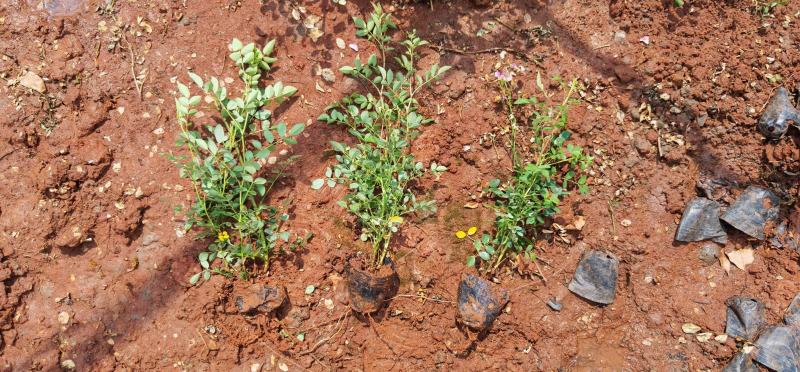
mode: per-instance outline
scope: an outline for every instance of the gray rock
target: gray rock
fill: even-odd
[[[732,226],[750,236],[760,240],[765,240],[765,226],[768,222],[777,220],[779,212],[779,205],[780,199],[771,191],[758,186],[750,186],[733,202],[721,219]]]
[[[154,243],[159,241],[159,237],[154,233],[151,232],[143,234],[141,242],[142,246],[148,246]]]
[[[700,248],[699,253],[699,259],[705,263],[709,265],[716,264],[718,261],[720,253],[720,248],[715,244],[711,243],[707,243]]]
[[[555,311],[560,311],[563,307],[561,303],[559,303],[555,298],[547,301],[547,305],[552,309]]]
[[[570,291],[587,300],[601,304],[610,304],[614,302],[616,293],[616,283],[618,275],[618,259],[610,254],[598,251],[589,251],[583,257],[579,263],[573,278],[568,287]]]
[[[675,240],[685,242],[699,241],[709,239],[726,236],[725,230],[723,229],[719,219],[719,203],[702,197],[696,197],[689,202],[686,207],[683,214],[676,233]]]
[[[727,317],[725,333],[731,336],[736,337],[750,341],[754,340],[766,323],[764,315],[764,305],[757,300],[753,298],[745,296],[735,296],[726,300],[727,310]]]

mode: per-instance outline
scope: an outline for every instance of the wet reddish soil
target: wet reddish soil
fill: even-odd
[[[776,322],[799,288],[798,253],[733,234],[722,250],[755,247],[755,262],[743,270],[706,264],[697,257],[702,243],[678,244],[672,241],[684,204],[697,194],[697,181],[722,178],[743,188],[752,183],[770,187],[785,201],[785,215],[798,197],[797,128],[780,143],[770,147],[754,127],[760,111],[778,84],[792,89],[800,80],[799,4],[776,8],[773,16],[754,15],[749,2],[691,1],[676,9],[670,1],[488,1],[485,7],[466,1],[426,1],[410,4],[387,4],[403,30],[414,30],[437,47],[423,49],[422,66],[438,63],[455,66],[421,101],[424,113],[437,119],[414,144],[413,151],[425,165],[434,160],[450,168],[438,182],[421,185],[440,207],[435,215],[405,224],[394,250],[402,287],[384,310],[368,318],[349,313],[343,279],[344,259],[358,248],[349,218],[335,203],[343,191],[311,191],[309,184],[329,165],[328,140],[348,141],[347,131],[315,121],[326,105],[359,87],[338,74],[331,84],[314,73],[317,64],[334,69],[350,63],[358,52],[336,47],[336,37],[367,49],[365,41],[355,39],[351,17],[369,12],[368,2],[350,0],[343,6],[327,1],[61,1],[65,6],[37,9],[38,1],[8,0],[0,4],[0,240],[0,370],[53,370],[74,365],[81,370],[427,370],[433,368],[464,370],[719,370],[737,350],[734,340],[702,342],[680,329],[690,322],[715,335],[724,333],[726,298],[747,294],[764,301],[769,322]],[[225,45],[234,37],[247,41],[278,40],[276,77],[299,88],[301,95],[275,112],[283,121],[312,123],[288,155],[300,156],[269,202],[291,204],[291,230],[315,235],[306,248],[283,256],[251,282],[286,285],[290,305],[273,316],[238,314],[232,294],[251,283],[218,276],[191,288],[187,279],[198,270],[196,255],[205,244],[182,233],[183,215],[173,209],[191,203],[191,192],[167,158],[179,130],[174,115],[175,77],[185,81],[188,68],[201,75],[232,76]],[[586,226],[560,237],[545,234],[539,245],[543,279],[503,271],[495,281],[509,292],[510,302],[487,334],[477,337],[457,327],[455,297],[469,247],[452,232],[473,225],[489,231],[494,216],[479,196],[481,188],[511,163],[505,153],[480,142],[504,121],[491,73],[500,61],[522,63],[530,72],[515,78],[520,88],[533,92],[535,72],[580,79],[585,87],[568,123],[576,141],[595,155],[589,195],[571,195],[554,221],[565,227],[582,216]],[[581,254],[587,249],[607,250],[621,259],[616,301],[604,308],[581,300],[566,289]],[[323,35],[315,42],[308,37],[301,18],[318,14]],[[45,79],[41,93],[18,82],[28,71]],[[555,297],[564,307],[557,313],[544,304]]]

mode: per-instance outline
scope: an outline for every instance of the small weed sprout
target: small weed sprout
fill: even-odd
[[[189,72],[190,79],[214,102],[210,105],[219,114],[219,120],[205,125],[195,123],[202,96],[192,96],[188,87],[178,81],[179,96],[176,100],[177,118],[181,131],[177,146],[185,149],[188,155],[171,155],[171,159],[179,166],[181,176],[190,180],[195,192],[195,202],[187,213],[186,230],[197,228],[200,232],[199,237],[210,237],[214,239],[206,251],[198,254],[202,271],[190,278],[190,283],[195,284],[201,276],[207,280],[213,272],[229,275],[237,271],[243,278],[249,274],[244,264],[258,262],[267,264],[275,249],[282,244],[289,244],[290,233],[281,229],[281,225],[288,217],[276,208],[261,203],[280,175],[280,171],[264,167],[270,154],[281,144],[296,144],[295,137],[304,130],[304,124],[296,124],[290,128],[284,123],[273,124],[270,120],[271,112],[264,107],[278,104],[297,92],[296,88],[277,82],[263,87],[258,82],[267,75],[276,59],[272,54],[275,44],[274,39],[260,49],[252,43],[245,45],[235,38],[229,45],[230,58],[236,64],[243,87],[241,97],[228,97],[228,90],[214,76],[205,82],[199,75]],[[221,265],[211,266],[219,258]]]
[[[485,191],[495,201],[494,208],[496,216],[494,234],[483,234],[480,239],[471,239],[478,254],[467,257],[467,266],[474,266],[478,258],[486,264],[481,269],[493,273],[511,254],[523,255],[532,261],[536,259],[534,241],[538,227],[545,223],[545,219],[556,214],[562,199],[575,187],[582,193],[588,192],[585,173],[593,159],[586,154],[581,147],[566,143],[571,133],[566,129],[569,107],[576,102],[572,97],[578,87],[576,79],[567,84],[555,78],[567,90],[563,99],[559,103],[543,86],[539,73],[536,78],[536,85],[542,97],[515,98],[513,82],[514,73],[523,71],[521,67],[512,65],[510,69],[498,71],[496,75],[504,111],[507,116],[509,150],[512,158],[513,170],[510,178],[504,182],[498,179],[491,180]],[[528,110],[525,123],[521,125],[518,121],[522,110]]]
[[[763,16],[767,16],[773,13],[775,9],[779,6],[784,6],[789,4],[790,0],[752,0],[752,8],[756,14]]]
[[[367,20],[354,18],[358,36],[365,38],[376,46],[380,56],[372,53],[364,63],[358,56],[353,65],[340,68],[342,73],[365,82],[372,89],[368,94],[355,93],[329,106],[319,120],[346,127],[359,142],[352,146],[336,142],[331,143],[336,155],[336,164],[326,169],[324,178],[313,180],[311,187],[317,189],[344,184],[350,192],[338,204],[357,217],[361,240],[373,245],[372,266],[379,267],[387,256],[392,236],[396,233],[406,217],[416,212],[436,210],[434,201],[419,201],[411,189],[415,181],[428,171],[436,177],[447,170],[445,166],[433,163],[426,167],[409,152],[410,143],[420,134],[420,126],[434,122],[417,112],[417,93],[447,71],[450,67],[434,65],[424,72],[418,71],[415,63],[418,56],[417,49],[427,44],[411,31],[399,45],[404,49],[394,60],[401,69],[395,71],[387,66],[387,55],[395,50],[389,33],[396,28],[389,14],[384,13],[380,5],[374,4],[373,11]]]

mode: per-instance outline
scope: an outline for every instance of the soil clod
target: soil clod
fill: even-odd
[[[508,302],[509,299],[507,291],[471,274],[464,274],[459,285],[458,294],[458,309],[460,317],[460,321],[468,327],[478,331],[482,331],[488,329]]]
[[[386,300],[392,297],[396,294],[399,287],[399,277],[392,261],[388,257],[384,260],[384,264],[377,273],[370,273],[353,267],[349,260],[344,270],[348,280],[348,288],[350,305],[353,310],[359,313],[366,314],[374,313],[382,308]]]
[[[745,296],[735,296],[730,298],[726,301],[727,311],[726,334],[750,341],[754,340],[766,323],[764,315],[764,305],[756,299]]]
[[[754,238],[761,240],[765,240],[765,227],[769,222],[773,222],[777,219],[779,211],[779,198],[771,191],[758,186],[750,186],[735,200],[722,217],[723,220],[735,228]]]
[[[610,304],[614,302],[616,293],[616,284],[618,273],[618,259],[610,254],[598,251],[590,251],[584,255],[579,263],[573,278],[568,287],[570,291],[585,299],[601,304]]]
[[[234,300],[237,311],[243,314],[254,315],[259,313],[268,314],[282,307],[287,302],[287,296],[285,287],[281,286],[272,286],[259,284],[255,284],[236,291],[234,295]]]
[[[719,203],[702,197],[698,197],[691,200],[686,207],[677,230],[675,240],[683,242],[687,242],[698,241],[727,236],[719,220]]]
[[[761,133],[769,139],[774,140],[778,139],[784,135],[789,127],[789,120],[797,124],[800,117],[800,113],[791,103],[788,92],[784,87],[779,87],[769,101],[758,122],[758,128]]]

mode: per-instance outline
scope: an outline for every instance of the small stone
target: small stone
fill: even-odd
[[[151,233],[147,233],[142,236],[142,240],[141,242],[142,246],[148,246],[154,243],[159,241],[159,237],[155,233],[149,232]]]
[[[708,265],[716,264],[718,261],[720,253],[720,249],[717,245],[712,243],[709,243],[702,246],[699,251],[699,259]]]
[[[336,38],[336,44],[339,49],[344,49],[346,46],[346,44],[344,40],[340,38]]]
[[[335,305],[334,304],[333,300],[329,299],[325,299],[323,302],[324,306],[329,310],[333,310]]]
[[[21,77],[19,81],[20,85],[33,90],[40,93],[44,93],[46,91],[46,87],[44,82],[42,78],[38,75],[30,71],[26,71],[26,73]]]
[[[701,333],[697,333],[696,337],[699,342],[706,342],[710,340],[713,336],[713,333],[709,332],[705,332]]]
[[[554,298],[549,300],[548,299],[547,304],[548,306],[555,311],[561,311],[562,307],[563,308],[562,304],[557,301],[558,300]]]
[[[76,364],[73,360],[69,359],[65,359],[67,360],[63,360],[60,365],[61,365],[62,369],[69,371],[72,371],[76,369]]]
[[[652,144],[644,138],[640,136],[636,136],[634,139],[634,146],[641,155],[645,155],[649,154],[652,150]]]
[[[715,336],[714,340],[720,343],[723,344],[727,342],[728,336],[727,334],[722,334]]]
[[[614,33],[614,41],[618,43],[624,43],[626,40],[627,33],[624,31],[621,30]]]
[[[252,365],[251,363],[250,370],[252,372],[257,372],[261,371],[261,364],[257,363],[253,363]]]
[[[70,315],[68,312],[64,311],[63,311],[58,314],[58,322],[63,325],[67,325],[70,321]]]
[[[280,362],[278,365],[278,367],[281,371],[286,372],[288,372],[289,368],[288,367],[284,362]]]
[[[632,222],[628,219],[623,219],[620,223],[623,227],[627,227],[631,226]]]
[[[682,325],[682,331],[687,334],[694,334],[698,333],[701,329],[700,327],[695,324],[691,323],[686,323]]]

